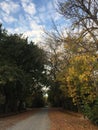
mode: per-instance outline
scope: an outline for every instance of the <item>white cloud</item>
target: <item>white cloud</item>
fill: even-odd
[[[9,33],[15,33],[19,34],[22,33],[24,37],[28,37],[30,42],[31,40],[35,42],[36,43],[40,41],[41,41],[43,32],[43,26],[36,23],[38,22],[34,21],[31,21],[29,29],[26,27],[22,27],[25,25],[21,26],[20,26],[16,28],[9,28],[7,29]]]
[[[62,16],[57,12],[56,8],[57,4],[56,6],[57,3],[55,3],[56,0],[52,2],[50,1],[48,1],[47,4],[42,6],[43,7],[38,9],[39,15],[39,17],[42,23],[46,24],[47,22],[47,21],[51,23],[52,25],[52,20],[53,18],[54,22],[56,22],[62,19],[61,18]]]
[[[35,5],[32,3],[28,5],[23,4],[25,5],[23,5],[25,12],[26,12],[31,15],[32,15],[36,13]]]
[[[43,26],[36,23],[38,22],[34,21],[31,21],[30,26],[31,30],[25,32],[24,35],[24,36],[28,36],[29,38],[30,41],[31,39],[36,43],[40,41],[43,33]]]
[[[10,16],[6,16],[2,18],[4,19],[3,20],[6,22],[11,23],[16,21],[16,19],[14,17]]]
[[[40,41],[41,41],[41,37],[43,33],[44,32],[40,29],[41,30],[36,30],[26,31],[24,34],[25,37],[29,37],[29,40],[31,40],[35,42],[36,43]]]
[[[21,0],[22,5],[25,12],[31,15],[34,15],[36,12],[36,8],[34,3],[29,0],[30,1],[25,0]]]
[[[44,27],[41,25],[37,24],[37,22],[35,21],[31,21],[30,24],[31,29],[36,30],[42,29]]]
[[[51,1],[47,3],[47,9],[50,10],[54,10],[54,6],[53,1],[52,3]]]
[[[11,34],[17,33],[18,34],[23,34],[25,31],[25,29],[21,27],[18,27],[14,28],[7,28],[8,32]]]
[[[8,14],[12,13],[16,13],[19,9],[19,5],[16,3],[12,1],[4,1],[0,3],[0,7],[4,12]]]
[[[10,15],[6,14],[3,12],[1,12],[2,20],[5,22],[11,23],[17,21],[15,18]],[[3,22],[2,21],[2,23],[3,23]]]
[[[46,11],[46,9],[43,5],[40,9],[39,7],[39,11],[42,13]]]
[[[3,24],[3,22],[8,23],[12,23],[9,28],[6,29],[10,32],[8,33],[19,33],[17,34],[23,33],[25,37],[28,37],[30,41],[31,40],[35,42],[41,41],[43,32],[43,28],[48,28],[45,26],[50,26],[51,18],[52,18],[56,21],[60,19],[60,15],[58,14],[53,6],[52,2],[48,1],[47,1],[45,5],[39,6],[41,7],[37,9],[39,10],[36,10],[36,6],[32,1],[34,0],[20,0],[22,6],[19,5],[19,0],[18,2],[14,2],[14,0],[5,0],[1,2],[0,3],[0,10],[1,8],[0,16],[1,20],[0,20]],[[44,27],[43,25],[44,23]]]
[[[18,21],[17,20],[13,15],[15,12],[16,14],[18,10],[19,12],[20,6],[18,4],[10,0],[11,1],[6,0],[1,2],[0,1],[0,6],[1,12],[0,13],[2,21],[2,24],[4,20],[5,23],[10,23]]]

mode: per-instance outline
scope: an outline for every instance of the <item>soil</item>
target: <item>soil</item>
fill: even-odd
[[[56,109],[50,109],[49,111],[49,115],[51,122],[51,130],[98,130],[98,126],[93,125],[89,120],[84,118],[82,114],[79,114],[74,112],[64,111],[60,109],[54,108]]]

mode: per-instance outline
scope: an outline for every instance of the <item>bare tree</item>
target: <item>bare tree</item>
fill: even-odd
[[[62,1],[58,2],[58,7],[59,13],[60,13],[66,18],[71,19],[73,24],[71,24],[75,26],[73,27],[78,27],[78,29],[82,30],[82,36],[86,36],[87,34],[91,34],[90,35],[92,38],[95,44],[93,45],[96,46],[96,50],[98,51],[98,0],[64,0],[61,2]]]

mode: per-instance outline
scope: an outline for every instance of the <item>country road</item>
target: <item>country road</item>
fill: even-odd
[[[63,109],[59,108],[43,108],[37,109],[39,108],[33,108],[35,109],[31,109],[25,112],[3,118],[0,118],[0,130],[98,130],[98,126],[93,125],[88,119],[83,118],[83,115],[80,113],[73,112],[71,111],[67,111]]]
[[[49,130],[50,128],[50,121],[48,117],[48,109],[47,108],[43,108],[43,110],[42,108],[40,112],[39,110],[39,112],[24,120],[20,122],[19,122],[15,125],[11,127],[6,129],[7,130]]]

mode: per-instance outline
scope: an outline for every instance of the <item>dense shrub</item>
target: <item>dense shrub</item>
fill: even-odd
[[[86,117],[91,120],[91,121],[97,125],[98,125],[98,96],[95,101],[91,104],[88,104],[84,105],[84,111],[83,109],[84,116],[88,116]]]

